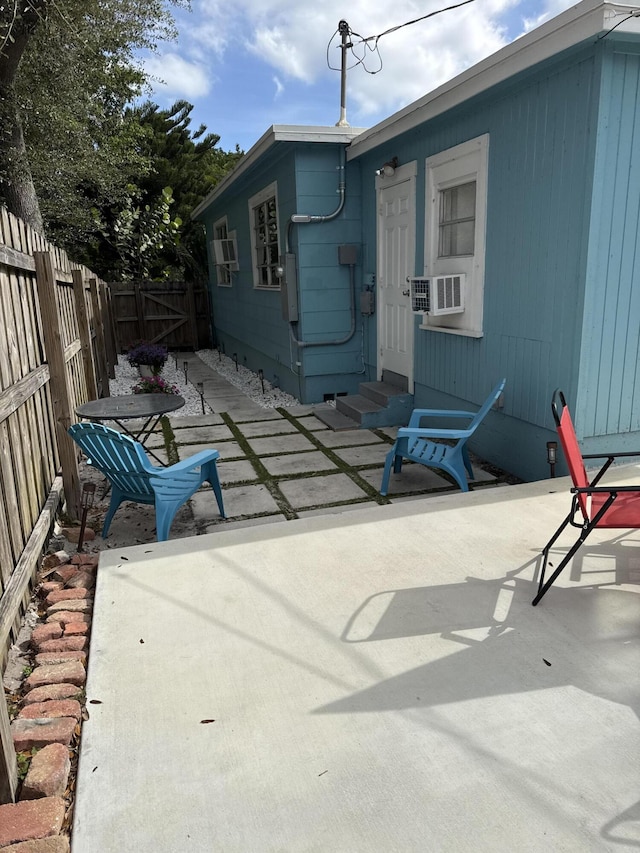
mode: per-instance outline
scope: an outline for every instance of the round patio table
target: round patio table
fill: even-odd
[[[185,401],[183,397],[176,395],[159,393],[161,394],[136,394],[107,397],[91,401],[76,408],[75,412],[78,417],[94,421],[113,421],[126,433],[144,446],[147,439],[151,435],[162,415],[177,410],[185,405]],[[125,421],[144,419],[143,425],[139,428],[129,429]],[[150,449],[145,447],[146,452],[163,465],[165,464]]]

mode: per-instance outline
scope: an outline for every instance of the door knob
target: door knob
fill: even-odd
[[[402,295],[407,296],[411,295],[410,294],[410,289],[407,289],[402,291]]]

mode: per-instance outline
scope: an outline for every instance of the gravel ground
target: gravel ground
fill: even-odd
[[[256,374],[239,364],[237,371],[233,360],[223,355],[221,360],[216,350],[203,350],[196,353],[207,366],[224,377],[229,383],[243,391],[251,399],[263,408],[286,407],[298,405],[297,399],[274,387],[265,379],[263,393],[261,380]],[[172,417],[195,415],[202,414],[201,398],[196,388],[189,382],[185,382],[184,372],[176,366],[175,360],[170,356],[162,371],[162,378],[178,388],[178,392],[185,400],[185,406],[173,413]],[[133,386],[140,380],[137,368],[130,366],[125,357],[121,355],[115,368],[116,378],[110,381],[110,394],[114,396],[132,393]],[[212,409],[205,403],[205,412],[211,413]]]
[[[237,369],[234,361],[225,355],[220,358],[218,351],[214,350],[201,350],[196,353],[206,365],[224,377],[229,383],[243,391],[247,396],[263,408],[288,407],[299,405],[299,401],[294,397],[271,385],[268,381],[264,379],[264,391],[258,375],[242,365],[238,365]]]

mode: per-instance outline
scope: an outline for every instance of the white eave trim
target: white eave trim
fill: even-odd
[[[234,168],[191,213],[192,220],[198,216],[241,175],[256,162],[277,142],[302,142],[339,143],[347,145],[356,137],[363,132],[363,128],[340,127],[272,125],[242,158]]]
[[[640,3],[612,3],[601,0],[584,0],[575,6],[521,37],[441,86],[360,135],[347,150],[347,159],[351,160],[413,128],[451,109],[495,85],[536,64],[612,28],[621,18],[640,11]],[[631,17],[615,29],[615,34],[640,34],[640,17]]]

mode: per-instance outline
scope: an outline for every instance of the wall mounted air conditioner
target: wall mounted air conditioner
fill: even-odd
[[[410,277],[408,280],[410,284],[411,306],[414,313],[425,314],[437,316],[464,312],[464,290],[466,274],[453,274],[444,276],[422,277]]]
[[[211,241],[215,262],[217,266],[225,266],[231,271],[237,271],[239,268],[237,256],[237,247],[235,238],[227,238],[223,239],[215,239]]]

